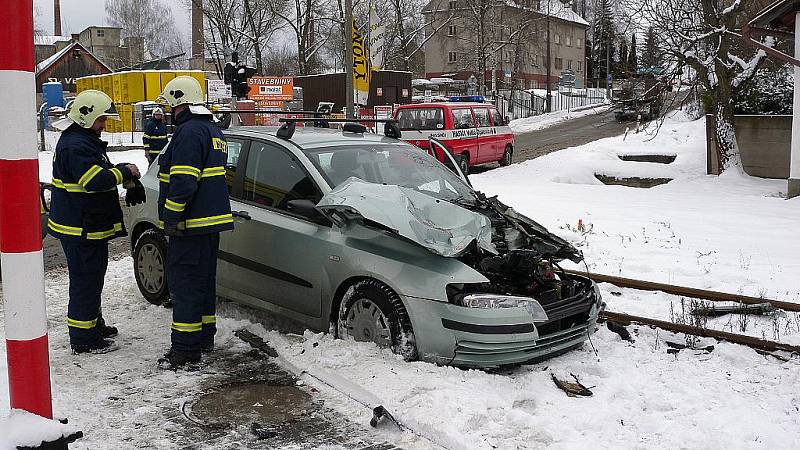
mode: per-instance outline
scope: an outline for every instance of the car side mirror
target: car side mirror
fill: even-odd
[[[316,209],[316,205],[313,201],[306,199],[298,199],[294,200],[290,200],[287,204],[287,210],[292,213],[299,215],[315,223],[325,225],[330,224],[330,221]]]

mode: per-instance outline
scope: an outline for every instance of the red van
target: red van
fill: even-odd
[[[402,132],[403,140],[428,151],[444,162],[443,155],[439,155],[430,148],[429,138],[434,137],[441,141],[455,156],[462,170],[466,174],[471,166],[497,161],[503,166],[509,165],[512,161],[514,146],[514,135],[501,115],[493,105],[484,103],[452,101],[401,105],[395,110],[395,117]]]

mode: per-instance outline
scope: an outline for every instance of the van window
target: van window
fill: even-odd
[[[502,117],[499,112],[495,109],[490,109],[494,127],[495,126],[501,126],[505,123]]]
[[[444,129],[444,114],[442,108],[404,108],[399,110],[397,119],[401,130],[435,130]]]
[[[475,108],[473,110],[478,127],[490,127],[489,113],[488,109],[484,108]]]
[[[474,128],[474,125],[471,110],[468,108],[461,108],[452,110],[453,126],[456,129]]]

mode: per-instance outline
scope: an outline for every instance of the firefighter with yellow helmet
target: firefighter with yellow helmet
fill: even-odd
[[[106,152],[108,143],[99,139],[108,119],[120,120],[114,104],[107,94],[95,90],[86,90],[77,95],[66,118],[53,124],[63,131],[56,146],[53,165],[51,208],[48,224],[49,233],[61,241],[69,272],[69,301],[67,319],[71,347],[74,353],[103,353],[115,349],[110,338],[117,334],[117,328],[106,325],[101,312],[101,297],[108,260],[108,240],[126,235],[117,186],[141,177],[138,168],[129,163],[111,164]]]
[[[159,178],[160,182],[158,206],[160,224],[169,238],[167,257],[167,280],[173,307],[173,319],[171,325],[171,349],[159,361],[160,367],[174,370],[201,361],[201,352],[213,350],[216,328],[215,301],[216,264],[220,232],[234,229],[225,174],[227,155],[227,144],[221,131],[214,121],[212,114],[204,105],[204,95],[198,80],[188,76],[180,76],[168,82],[160,97],[171,109],[176,128],[169,145],[159,157]]]

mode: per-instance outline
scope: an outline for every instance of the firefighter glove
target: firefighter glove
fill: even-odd
[[[125,194],[126,205],[130,207],[136,205],[146,202],[146,195],[145,190],[141,182],[138,179],[134,178],[125,182],[125,187],[127,188],[126,195]]]

